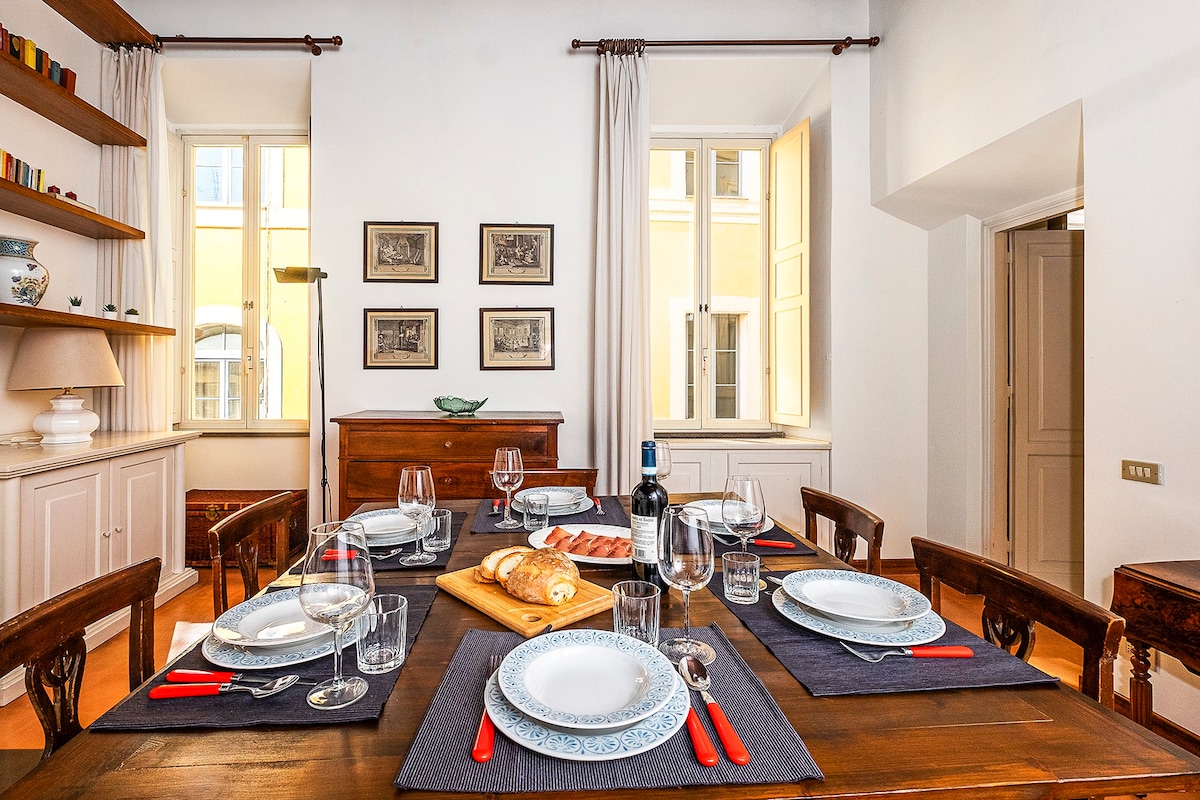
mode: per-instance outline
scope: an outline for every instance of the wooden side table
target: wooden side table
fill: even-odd
[[[1115,570],[1112,611],[1126,619],[1126,636],[1131,646],[1132,675],[1130,682],[1131,719],[1148,728],[1152,727],[1153,701],[1149,670],[1149,649],[1153,648],[1179,659],[1189,671],[1200,675],[1200,561],[1171,561],[1122,565]]]

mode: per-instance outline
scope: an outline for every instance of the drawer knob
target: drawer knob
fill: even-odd
[[[450,448],[452,447],[452,443],[451,441],[447,441],[443,444],[445,448]]]
[[[105,538],[111,538],[111,531],[102,531],[102,537]]]

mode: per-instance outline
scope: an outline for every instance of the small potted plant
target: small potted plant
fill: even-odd
[[[139,310],[134,307],[130,307],[125,310],[125,317],[127,321],[137,322],[139,317]]]
[[[103,318],[113,320],[117,319],[118,310],[115,304],[110,303],[103,306],[102,311]]]
[[[83,300],[81,296],[68,296],[68,307],[69,313],[76,314],[83,313],[81,308]]]

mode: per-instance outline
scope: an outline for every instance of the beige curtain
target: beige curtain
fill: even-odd
[[[123,49],[102,53],[100,110],[147,138],[146,148],[102,146],[99,212],[146,232],[145,240],[102,240],[99,247],[98,292],[101,303],[114,303],[121,312],[133,306],[140,311],[139,322],[171,327],[172,271],[167,181],[166,124],[161,77],[162,57],[149,48]],[[109,339],[125,382],[124,388],[95,389],[94,406],[101,419],[101,429],[115,431],[154,431],[170,429],[170,380],[168,371],[171,347],[170,337],[112,335]]]
[[[640,441],[654,436],[649,376],[649,227],[648,204],[649,170],[649,74],[640,41],[615,42],[615,48],[600,57],[599,96],[599,154],[597,196],[597,243],[595,291],[594,390],[592,433],[595,466],[599,469],[598,491],[626,495],[640,478]]]

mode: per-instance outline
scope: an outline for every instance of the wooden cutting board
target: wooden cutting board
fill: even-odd
[[[542,605],[524,602],[510,595],[497,583],[479,583],[473,578],[474,566],[465,569],[440,575],[436,579],[437,585],[446,591],[504,625],[528,638],[541,633],[549,623],[556,629],[611,609],[613,602],[610,590],[580,578],[578,591],[571,601],[559,606]]]

